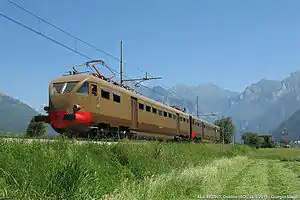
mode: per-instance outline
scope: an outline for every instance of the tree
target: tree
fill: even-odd
[[[256,133],[251,132],[247,132],[243,134],[242,139],[244,140],[244,144],[251,146],[255,146],[259,145],[259,141]]]
[[[226,143],[227,144],[232,142],[232,137],[234,134],[235,130],[235,126],[232,121],[232,118],[230,117],[222,117],[221,119],[217,120],[216,120],[214,124],[220,127],[220,138],[222,142],[223,140],[223,135],[224,137],[224,143]]]
[[[26,134],[27,135],[31,137],[38,136],[45,136],[46,134],[46,126],[44,122],[36,122],[35,123],[34,118],[32,118],[29,124],[27,129]]]
[[[275,147],[275,145],[273,141],[272,141],[270,136],[263,136],[263,140],[264,139],[262,147],[265,148],[271,148]]]
[[[260,136],[256,133],[250,132],[245,132],[247,133],[243,134],[242,139],[244,140],[244,144],[254,147],[259,148],[272,148],[274,146],[272,142],[270,137],[264,135]]]

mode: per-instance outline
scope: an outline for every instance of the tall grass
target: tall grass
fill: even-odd
[[[256,151],[252,151],[251,154],[248,155],[253,158],[265,159],[269,159],[285,161],[299,161],[300,163],[300,148],[268,148],[264,149],[260,149]]]
[[[111,194],[118,189],[125,183],[130,183],[138,184],[151,177],[170,173],[177,170],[202,166],[218,158],[226,157],[228,158],[249,152],[250,148],[239,146],[225,145],[222,153],[220,146],[215,144],[195,144],[157,143],[145,143],[137,144],[131,143],[111,144],[113,145],[88,143],[79,145],[67,140],[61,140],[53,142],[42,142],[34,141],[30,143],[22,142],[6,141],[0,139],[0,197],[8,197],[11,199],[99,199],[104,196]]]

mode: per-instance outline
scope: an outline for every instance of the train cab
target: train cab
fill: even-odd
[[[49,106],[44,107],[44,110],[49,114],[46,116],[36,116],[34,121],[43,121],[49,123],[57,132],[62,133],[69,130],[76,129],[74,130],[86,129],[88,125],[90,125],[92,120],[91,103],[97,104],[97,84],[93,84],[90,79],[87,75],[73,75],[71,76],[61,77],[57,79],[52,81],[49,86]],[[81,130],[85,132],[87,130]]]
[[[55,131],[62,134],[62,133],[74,130],[76,132],[88,132],[97,122],[97,114],[99,114],[99,107],[100,101],[98,87],[99,78],[105,81],[110,81],[115,75],[110,78],[107,78],[100,73],[94,64],[100,64],[107,67],[103,60],[94,60],[73,67],[73,71],[69,71],[69,74],[60,77],[50,82],[49,87],[49,106],[44,107],[44,110],[49,114],[42,116],[35,116],[35,121],[38,122],[42,121],[51,125]],[[92,71],[79,72],[77,68],[84,66]]]

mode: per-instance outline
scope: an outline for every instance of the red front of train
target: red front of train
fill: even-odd
[[[45,106],[44,109],[49,115],[35,116],[35,122],[43,121],[51,125],[56,132],[61,133],[71,131],[81,131],[86,132],[89,128],[91,121],[92,116],[89,107],[90,107],[88,94],[90,89],[87,83],[85,76],[81,75],[75,75],[71,77],[61,77],[51,82],[49,86],[49,106]]]

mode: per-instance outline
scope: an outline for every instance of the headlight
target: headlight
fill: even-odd
[[[74,109],[80,109],[81,108],[80,105],[75,104],[74,107]]]
[[[81,108],[81,106],[77,104],[76,103],[73,107],[74,112],[76,112],[80,110]]]
[[[49,110],[49,106],[45,106],[44,109],[44,111],[48,112]]]

